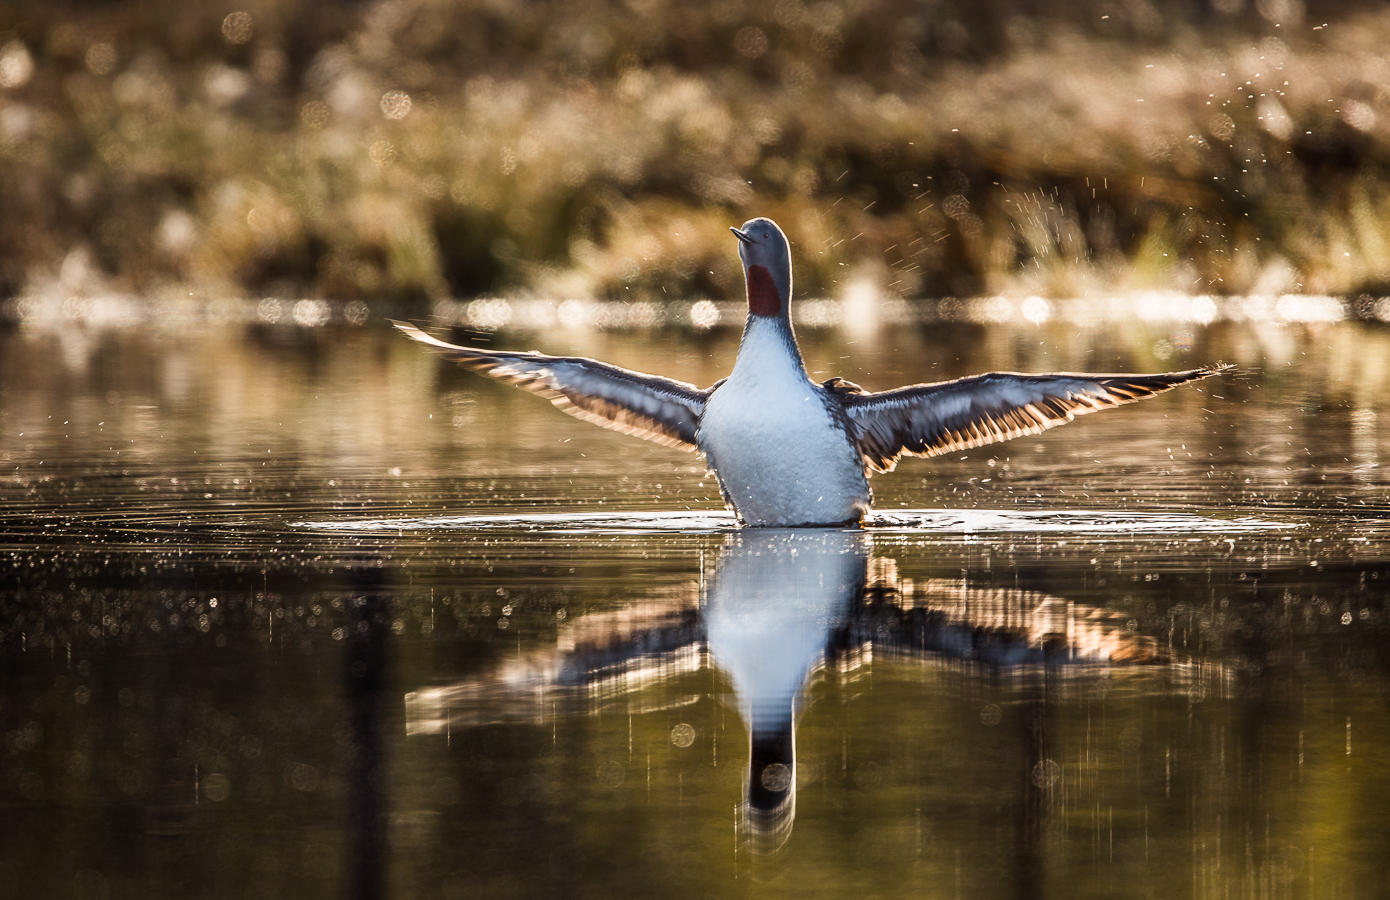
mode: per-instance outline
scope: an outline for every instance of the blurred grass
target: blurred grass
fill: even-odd
[[[758,214],[778,219],[794,241],[800,291],[835,294],[861,279],[907,297],[1023,293],[1057,297],[1152,289],[1212,293],[1376,294],[1390,287],[1390,14],[1380,5],[1318,4],[1316,22],[1297,0],[1049,4],[917,2],[906,0],[682,4],[645,0],[388,0],[358,5],[259,1],[236,6],[152,0],[101,4],[0,3],[0,296],[70,297],[115,292],[202,298],[267,296],[412,301],[506,293],[589,298],[738,296],[742,285],[726,227]]]

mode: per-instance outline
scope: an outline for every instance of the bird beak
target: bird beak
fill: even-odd
[[[730,229],[740,241],[741,243],[751,245],[755,242],[752,237],[739,229],[731,226]]]

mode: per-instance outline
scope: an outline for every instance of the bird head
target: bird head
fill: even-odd
[[[739,240],[739,254],[744,266],[750,312],[756,315],[768,316],[787,315],[791,291],[791,270],[788,240],[776,223],[766,218],[755,218],[747,222],[740,228],[730,228]]]

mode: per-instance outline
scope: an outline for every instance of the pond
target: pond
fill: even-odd
[[[1390,511],[1379,453],[1387,446],[1389,333],[1380,323],[1217,320],[1204,323],[932,322],[802,329],[809,367],[877,389],[992,370],[1164,371],[1225,360],[1238,371],[1032,437],[900,466],[873,479],[877,510],[863,529],[738,529],[697,457],[602,430],[560,414],[543,400],[447,366],[381,323],[117,329],[28,325],[0,333],[0,702],[0,897],[822,897],[1319,897],[1380,895],[1390,874],[1390,612]],[[728,372],[736,327],[564,327],[459,336],[512,348],[585,355],[706,386]]]

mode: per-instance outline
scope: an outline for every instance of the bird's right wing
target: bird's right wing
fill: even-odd
[[[1231,366],[1218,366],[1181,372],[1143,375],[1059,373],[1037,375],[997,372],[940,383],[916,385],[878,393],[865,392],[854,385],[826,384],[841,400],[855,442],[867,465],[875,471],[890,472],[901,455],[933,456],[1040,432],[1071,421],[1075,416],[1130,403],[1227,370]]]
[[[598,425],[679,449],[696,450],[695,434],[710,391],[700,391],[691,385],[658,376],[646,375],[585,358],[554,357],[532,352],[513,352],[467,348],[443,342],[404,322],[394,322],[395,327],[416,341],[435,349],[440,355],[474,371],[541,395],[565,412]]]

